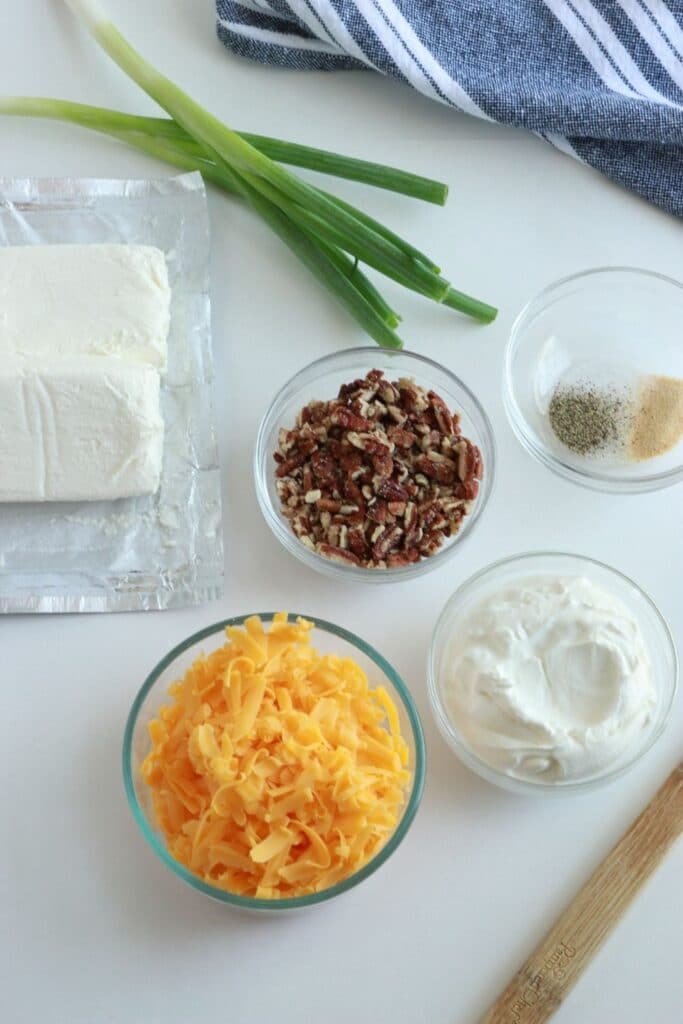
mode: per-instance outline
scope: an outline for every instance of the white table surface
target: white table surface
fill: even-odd
[[[396,1024],[473,1024],[682,755],[681,699],[666,733],[640,766],[608,789],[562,801],[519,799],[489,786],[460,766],[435,730],[425,691],[425,657],[435,617],[455,585],[492,559],[534,548],[568,549],[604,559],[650,590],[683,646],[681,487],[636,497],[595,495],[556,478],[525,454],[508,429],[500,398],[501,355],[512,318],[527,298],[552,278],[590,266],[627,263],[683,276],[683,234],[678,223],[528,135],[459,116],[375,75],[286,74],[233,59],[215,41],[211,0],[108,0],[116,21],[149,58],[230,124],[393,163],[443,179],[453,187],[445,210],[348,184],[339,188],[439,258],[457,285],[501,306],[497,323],[485,330],[388,285],[405,317],[404,335],[412,347],[447,364],[476,392],[492,417],[499,450],[499,477],[489,508],[476,534],[449,566],[408,585],[381,588],[336,584],[304,568],[281,549],[258,513],[250,475],[251,451],[258,420],[269,398],[283,380],[316,356],[360,343],[358,330],[260,223],[231,200],[211,191],[213,316],[218,428],[223,475],[226,554],[225,598],[209,606],[167,613],[6,618],[0,622],[2,793],[0,859],[0,999],[6,1024],[184,1024],[189,1021]],[[417,820],[399,851],[376,876],[344,897],[307,913],[275,919],[244,916],[212,903],[174,878],[145,845],[126,806],[120,774],[120,744],[127,710],[145,674],[172,644],[219,617],[271,607],[297,609],[337,621],[376,644],[410,684],[423,717],[429,756],[426,792]],[[683,843],[678,844],[556,1016],[557,1024],[678,1024],[683,1007]],[[0,93],[45,94],[145,112],[153,107],[93,45],[57,0],[0,1]],[[169,170],[108,140],[58,123],[1,120],[0,173],[7,175],[165,176]]]

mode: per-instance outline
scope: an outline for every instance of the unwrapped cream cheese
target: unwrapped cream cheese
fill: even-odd
[[[164,253],[152,246],[116,244],[86,244],[78,245],[0,246],[0,355],[101,355],[145,362],[163,371],[166,365],[170,302],[170,290]]]
[[[448,646],[444,670],[443,695],[448,713],[469,748],[485,763],[511,777],[530,781],[553,782],[587,779],[617,765],[641,740],[658,702],[650,662],[639,624],[625,605],[609,592],[585,577],[539,577],[530,577],[491,595],[475,606],[455,631]]]
[[[151,494],[159,488],[164,432],[160,404],[160,374],[166,367],[171,294],[164,254],[154,246],[95,244],[0,247],[0,502],[35,501],[96,501]]]
[[[160,375],[154,368],[143,364],[93,356],[40,358],[6,357],[0,361],[0,502],[102,500],[153,493],[158,489],[161,470],[164,427],[159,404]]]

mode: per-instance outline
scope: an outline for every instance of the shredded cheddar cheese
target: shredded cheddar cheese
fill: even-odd
[[[410,777],[408,748],[401,734],[397,710],[384,687],[370,688],[365,672],[352,659],[317,652],[310,644],[310,621],[289,622],[285,613],[276,614],[267,632],[259,617],[248,618],[242,627],[227,627],[227,643],[210,654],[200,656],[168,692],[172,699],[149,726],[152,748],[141,769],[151,789],[156,815],[172,856],[205,881],[237,894],[276,899],[320,891],[354,874],[376,854],[396,827]]]

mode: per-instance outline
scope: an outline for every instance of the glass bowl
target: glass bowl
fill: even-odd
[[[396,704],[403,736],[409,748],[412,782],[403,807],[401,819],[385,844],[365,866],[344,881],[321,891],[295,898],[271,899],[240,896],[207,883],[174,859],[168,851],[163,833],[156,824],[150,789],[141,776],[141,765],[151,746],[147,726],[168,699],[168,687],[183,675],[200,653],[210,651],[225,643],[225,627],[242,625],[248,614],[217,622],[196,633],[174,648],[151,671],[134,701],[126,724],[123,746],[123,771],[125,790],[132,813],[144,837],[164,864],[189,885],[218,901],[241,909],[277,912],[308,907],[331,899],[347,891],[366,879],[385,863],[404,839],[416,815],[424,788],[426,755],[423,731],[418,712],[408,688],[391,665],[368,644],[347,630],[309,615],[301,616],[315,624],[310,636],[312,645],[324,653],[336,653],[343,657],[352,657],[366,673],[372,686],[383,685]],[[274,612],[255,613],[267,624],[273,619]],[[296,619],[300,613],[290,613],[290,619]]]
[[[580,455],[560,442],[551,428],[547,413],[552,394],[560,381],[567,384],[588,379],[619,390],[632,388],[642,376],[656,375],[683,379],[683,346],[680,339],[683,320],[683,284],[657,273],[628,267],[606,267],[585,271],[550,284],[527,304],[515,320],[506,349],[503,391],[504,403],[512,429],[526,450],[551,470],[585,487],[614,492],[643,492],[669,486],[683,479],[683,440],[667,453],[640,462],[613,455]]]
[[[266,522],[285,548],[306,565],[328,576],[373,583],[386,583],[410,579],[436,569],[451,558],[462,541],[471,534],[489,499],[494,481],[495,453],[493,433],[488,417],[471,391],[451,372],[428,358],[403,351],[391,351],[374,346],[348,350],[330,355],[313,362],[290,379],[272,400],[259,428],[254,459],[254,473],[257,498]],[[441,395],[451,410],[461,413],[461,433],[479,447],[485,471],[471,512],[463,520],[460,530],[454,537],[447,539],[437,553],[408,566],[392,568],[368,568],[335,562],[306,547],[293,532],[281,513],[276,487],[274,453],[277,449],[279,428],[293,426],[298,413],[310,400],[329,400],[336,397],[340,386],[365,375],[372,369],[381,369],[389,379],[412,377],[417,384]]]
[[[678,662],[674,641],[668,626],[652,600],[637,584],[615,569],[589,558],[568,553],[539,552],[518,555],[495,562],[469,578],[453,594],[442,611],[433,634],[428,662],[428,687],[431,706],[438,728],[448,744],[464,764],[487,781],[516,793],[534,795],[575,793],[594,789],[618,777],[631,768],[645,755],[662,733],[669,719],[677,687]],[[543,782],[509,776],[485,761],[470,747],[448,711],[445,693],[446,668],[451,638],[475,605],[488,596],[510,585],[535,576],[578,576],[587,577],[623,602],[639,624],[650,659],[657,696],[657,707],[638,744],[625,752],[624,756],[601,772],[579,780]]]

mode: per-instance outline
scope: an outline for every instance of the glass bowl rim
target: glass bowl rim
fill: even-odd
[[[442,364],[426,356],[404,349],[386,349],[375,346],[360,346],[329,353],[310,362],[295,373],[280,387],[269,403],[259,423],[253,457],[253,473],[257,500],[262,513],[271,531],[287,551],[307,566],[326,575],[371,584],[395,583],[423,575],[444,564],[461,544],[469,538],[480,520],[493,493],[496,481],[497,454],[495,436],[490,418],[479,400],[469,387],[455,374]],[[480,484],[480,492],[464,529],[435,554],[410,565],[395,568],[371,569],[337,563],[305,547],[292,532],[271,500],[265,474],[261,472],[261,457],[266,447],[266,424],[292,387],[302,377],[317,369],[322,371],[348,356],[375,356],[378,363],[386,357],[390,359],[404,358],[446,375],[456,390],[462,392],[481,421],[482,443],[488,445],[489,453],[485,465],[485,475]],[[313,379],[318,379],[325,374],[321,372]]]
[[[664,731],[670,720],[678,688],[679,660],[676,644],[670,626],[650,594],[630,577],[607,563],[580,553],[556,550],[531,550],[498,559],[474,573],[459,585],[446,602],[439,615],[432,633],[427,660],[427,686],[431,710],[441,735],[458,758],[471,770],[490,783],[513,792],[526,795],[567,795],[590,790],[603,786],[623,775],[638,763],[653,747]],[[574,559],[607,572],[635,589],[653,613],[672,661],[672,672],[668,699],[661,701],[661,721],[648,737],[646,743],[628,760],[611,770],[599,775],[572,782],[540,783],[508,776],[494,768],[471,750],[451,723],[441,698],[435,663],[437,645],[452,609],[468,590],[486,576],[494,576],[507,566],[548,558],[557,559]]]
[[[653,270],[625,265],[605,265],[587,269],[556,279],[545,286],[527,301],[514,319],[505,348],[503,367],[503,399],[509,422],[518,440],[537,460],[558,474],[580,485],[598,490],[625,493],[641,493],[671,486],[683,478],[683,464],[662,472],[648,474],[635,479],[619,479],[607,473],[572,465],[550,449],[542,445],[530,428],[518,404],[513,381],[513,362],[519,346],[522,328],[533,312],[535,307],[561,289],[573,282],[600,276],[625,274],[655,280],[683,292],[683,281]]]
[[[188,649],[202,640],[223,632],[227,626],[240,626],[251,616],[257,615],[266,622],[272,621],[275,611],[249,613],[221,620],[199,630],[171,649],[150,671],[133,701],[125,726],[122,753],[124,787],[131,812],[145,839],[163,863],[185,882],[206,895],[225,904],[248,910],[282,911],[307,907],[326,901],[349,890],[366,879],[384,864],[404,839],[416,815],[424,791],[426,768],[426,747],[421,719],[410,690],[397,672],[376,649],[350,631],[331,622],[298,612],[287,613],[293,621],[300,617],[312,622],[315,627],[346,641],[366,655],[387,677],[398,694],[409,720],[415,748],[412,785],[402,816],[394,832],[378,852],[361,869],[342,881],[319,892],[280,900],[241,896],[216,887],[199,878],[173,858],[162,841],[153,831],[137,798],[131,769],[133,736],[142,704],[163,671]]]

